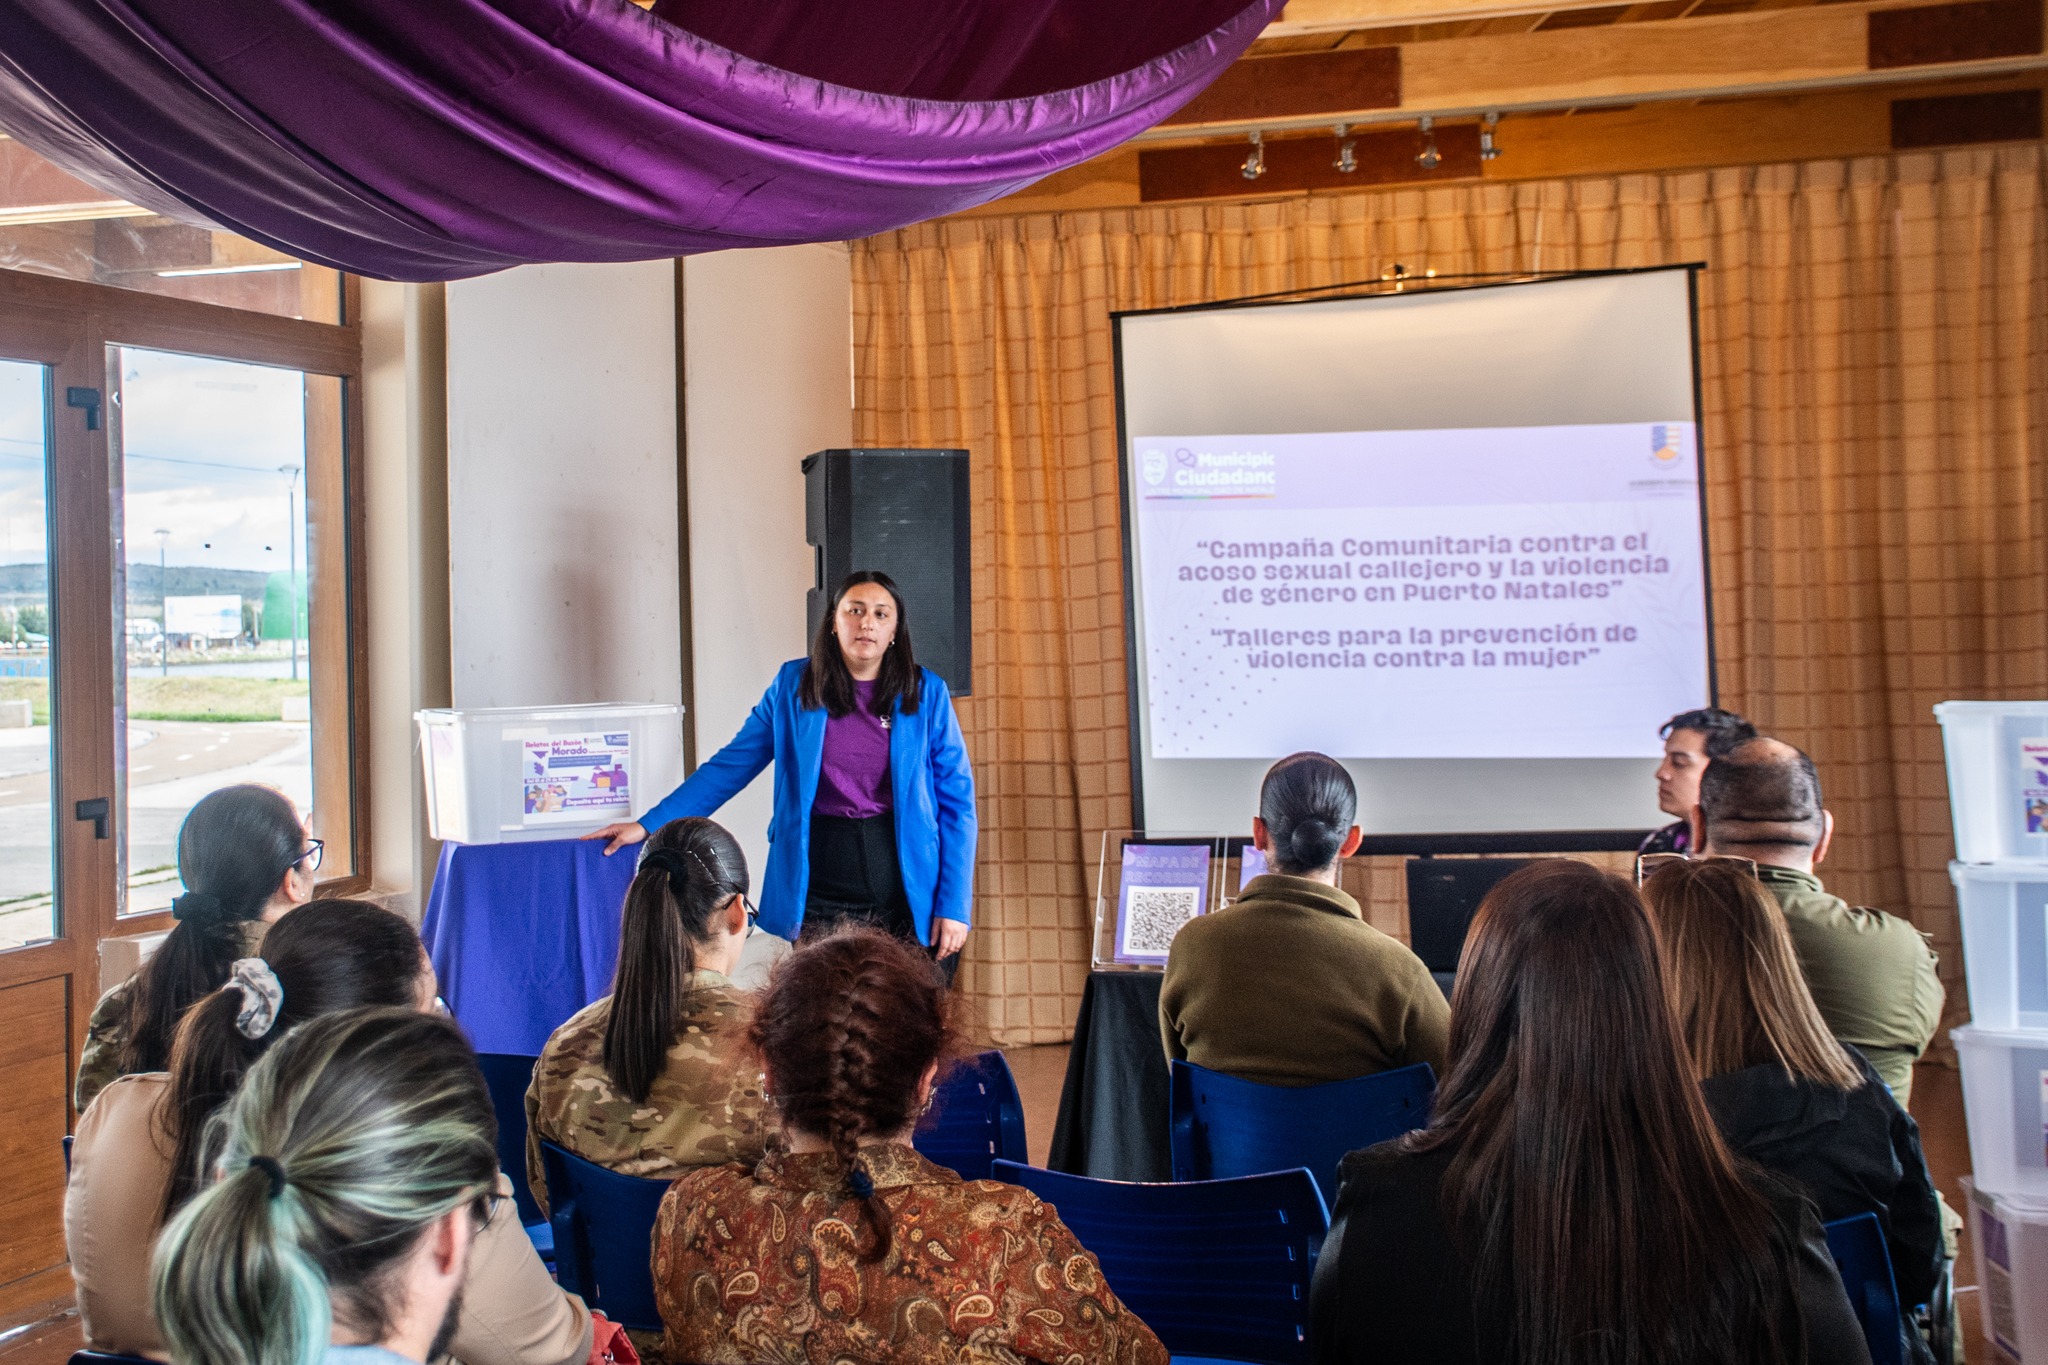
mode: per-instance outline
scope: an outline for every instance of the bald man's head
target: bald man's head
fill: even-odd
[[[1782,849],[1789,852],[1811,850],[1822,844],[1826,831],[1819,778],[1812,760],[1800,750],[1777,739],[1762,737],[1744,742],[1710,764],[1702,777],[1699,800],[1708,845],[1718,849]]]

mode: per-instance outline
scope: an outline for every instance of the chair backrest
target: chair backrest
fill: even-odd
[[[1866,1212],[1823,1225],[1826,1239],[1851,1305],[1865,1334],[1873,1365],[1902,1365],[1906,1357],[1904,1321],[1882,1228],[1874,1214]]]
[[[543,1172],[549,1188],[558,1282],[564,1290],[580,1295],[588,1306],[629,1329],[660,1333],[663,1325],[656,1305],[650,1267],[652,1233],[659,1206],[672,1182],[618,1174],[566,1151],[552,1142],[542,1142]]]
[[[1083,1246],[1096,1256],[1109,1287],[1178,1356],[1210,1357],[1269,1365],[1305,1365],[1308,1360],[1309,1289],[1315,1260],[1328,1229],[1328,1211],[1312,1176],[1302,1169],[1232,1179],[1172,1184],[1130,1183],[1093,1179],[999,1161],[994,1164],[995,1178],[1024,1186],[1052,1205]]]
[[[1174,1180],[1220,1179],[1305,1166],[1315,1176],[1327,1202],[1335,1203],[1338,1165],[1347,1153],[1382,1142],[1427,1124],[1435,1091],[1434,1072],[1426,1063],[1319,1086],[1292,1088],[1263,1085],[1175,1060],[1170,1080],[1170,1143]]]
[[[89,1349],[81,1349],[70,1354],[68,1365],[160,1365],[148,1358],[96,1351]]]
[[[936,1086],[930,1113],[913,1134],[913,1146],[926,1158],[971,1180],[990,1178],[991,1163],[998,1159],[1020,1162],[1028,1160],[1023,1108],[1012,1073],[1001,1051],[989,1050],[957,1063]]]
[[[500,1167],[512,1181],[520,1223],[529,1226],[542,1222],[545,1218],[531,1192],[527,1176],[527,1127],[525,1099],[538,1058],[514,1054],[482,1053],[477,1057],[497,1119],[497,1150]]]

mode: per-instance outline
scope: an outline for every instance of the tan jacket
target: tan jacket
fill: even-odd
[[[1449,1004],[1425,966],[1405,945],[1365,923],[1356,900],[1340,889],[1308,878],[1269,873],[1251,880],[1236,904],[1189,922],[1172,942],[1160,996],[1160,1027],[1166,1056],[1258,1083],[1299,1087],[1347,1079],[1426,1062],[1442,1077],[1448,1038]]]
[[[173,1145],[160,1119],[170,1080],[163,1072],[124,1076],[106,1086],[78,1123],[64,1208],[64,1227],[86,1344],[99,1351],[169,1358],[151,1308],[150,1256],[159,1227],[158,1216],[170,1176]],[[474,1243],[452,1355],[468,1365],[585,1365],[593,1339],[590,1314],[578,1297],[563,1293],[553,1282],[518,1221],[512,1199],[502,1199]],[[500,1194],[511,1194],[510,1182],[500,1175]]]

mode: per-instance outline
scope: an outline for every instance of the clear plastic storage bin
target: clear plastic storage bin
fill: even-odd
[[[1937,704],[1933,711],[1942,725],[1957,858],[1963,862],[1986,863],[2010,859],[2048,860],[2048,701],[1950,701]]]
[[[2048,865],[2024,863],[1974,864],[1955,862],[1949,868],[1959,901],[1966,975],[1973,1025],[1994,1030],[2048,1030]]]
[[[1951,1035],[1958,1052],[1975,1183],[1986,1192],[2048,1207],[2048,1032],[2000,1031],[1973,1026],[1955,1029]]]
[[[618,821],[636,819],[681,783],[684,773],[680,705],[594,704],[577,706],[420,711],[416,713],[431,834],[438,839],[466,844],[573,838]]]
[[[1968,1204],[1967,1221],[1977,1270],[1982,1327],[1986,1341],[2000,1359],[2012,1362],[2048,1362],[2048,1206],[2030,1206],[1979,1190],[1967,1176],[1962,1182]]]

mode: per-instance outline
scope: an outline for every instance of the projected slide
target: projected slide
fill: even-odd
[[[1152,755],[1157,758],[1260,758],[1314,745],[1352,758],[1639,756],[1678,700],[1706,691],[1700,539],[1691,423],[1673,422],[1525,428],[1132,438],[1140,492]]]
[[[1652,778],[1665,720],[1713,699],[1690,270],[1674,268],[1328,298],[1125,313],[1115,317],[1126,561],[1134,822],[1155,832],[1244,832],[1270,761],[1309,748],[1343,760],[1359,788],[1359,821],[1367,832],[1440,835],[1600,830],[1615,847],[1662,821]]]

